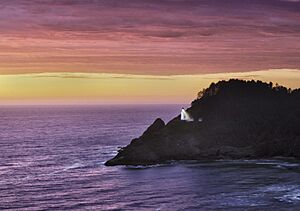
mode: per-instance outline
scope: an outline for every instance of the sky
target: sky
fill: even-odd
[[[11,0],[0,2],[0,104],[54,103],[105,103],[188,103],[196,97],[197,92],[214,81],[232,78],[252,79],[277,82],[292,88],[300,88],[300,0],[294,0]]]

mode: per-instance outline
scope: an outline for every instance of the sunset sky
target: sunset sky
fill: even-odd
[[[188,103],[196,97],[197,92],[214,81],[232,78],[255,79],[277,82],[292,88],[300,88],[300,0],[294,0],[10,0],[0,2],[0,104],[24,104],[105,103]]]

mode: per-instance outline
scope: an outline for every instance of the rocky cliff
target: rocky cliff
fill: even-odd
[[[217,83],[212,83],[209,88],[205,89],[199,93],[198,99],[192,102],[191,107],[187,110],[195,120],[202,118],[201,122],[197,121],[191,122],[181,121],[178,116],[166,124],[159,117],[139,138],[133,139],[129,145],[121,149],[117,155],[112,159],[106,162],[107,166],[118,165],[147,165],[160,163],[172,160],[197,160],[220,159],[226,158],[231,159],[238,159],[245,158],[249,159],[268,158],[276,156],[291,157],[300,158],[300,89],[293,90],[270,83],[264,83],[260,81],[245,81],[232,79],[228,81],[221,81]]]

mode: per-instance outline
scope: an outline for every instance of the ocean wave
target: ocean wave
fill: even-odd
[[[169,166],[172,164],[168,163],[163,163],[165,164],[161,164],[147,165],[135,165],[137,166],[132,165],[128,165],[123,168],[128,169],[136,170],[143,169],[156,168],[160,167]]]
[[[275,197],[280,201],[293,203],[294,202],[300,202],[300,189],[296,189],[296,190],[291,191],[284,195],[280,197]]]
[[[74,163],[74,164],[67,166],[62,170],[66,170],[75,169],[86,167],[84,166],[87,166],[81,163]]]

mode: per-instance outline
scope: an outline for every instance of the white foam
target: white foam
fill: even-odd
[[[75,163],[71,165],[64,168],[64,170],[66,170],[80,168],[84,167],[85,166],[81,163]]]
[[[279,201],[290,202],[295,202],[300,201],[300,189],[296,189],[296,190],[291,191],[281,197],[277,197],[277,199],[281,200]]]

